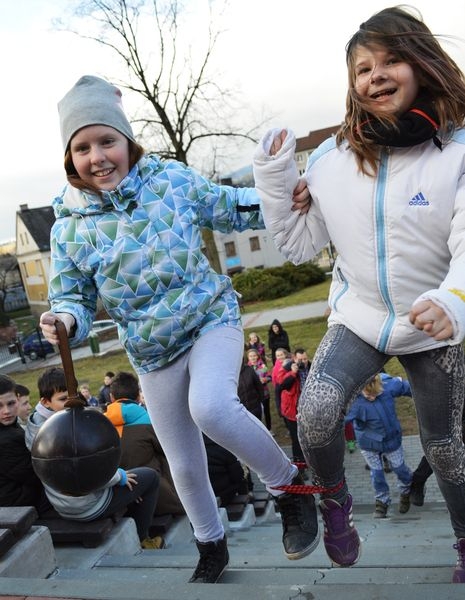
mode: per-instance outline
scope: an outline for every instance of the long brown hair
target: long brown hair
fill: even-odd
[[[410,65],[418,78],[421,90],[426,90],[433,103],[439,119],[442,141],[448,141],[455,128],[462,127],[465,120],[465,81],[463,73],[454,61],[442,48],[437,39],[424,23],[418,10],[416,16],[407,11],[407,7],[397,6],[382,10],[360,25],[359,29],[349,41],[346,47],[346,58],[348,70],[348,88],[345,120],[337,135],[338,145],[345,138],[355,154],[358,166],[362,173],[371,175],[376,174],[378,166],[379,149],[375,142],[366,138],[361,130],[361,124],[366,121],[368,111],[371,117],[395,126],[396,117],[392,115],[377,115],[368,110],[367,104],[355,91],[355,52],[358,47],[380,46]]]
[[[101,191],[96,187],[84,182],[79,176],[73,163],[69,146],[65,153],[64,162],[64,166],[67,176],[68,182],[74,187],[80,190],[90,191],[100,195]],[[145,152],[144,148],[140,145],[133,141],[128,139],[129,169],[131,169],[138,162]]]

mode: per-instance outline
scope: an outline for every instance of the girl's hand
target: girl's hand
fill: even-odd
[[[274,139],[271,145],[270,150],[270,156],[273,156],[277,154],[277,153],[281,148],[287,136],[287,132],[286,130],[282,130]]]
[[[421,301],[413,305],[410,311],[409,316],[410,321],[417,329],[421,330],[429,336],[438,341],[449,339],[453,336],[453,327],[449,318],[443,309],[431,301]]]
[[[57,345],[59,340],[58,339],[55,323],[58,320],[62,321],[65,326],[68,336],[75,323],[74,317],[68,313],[62,313],[44,312],[40,318],[40,324],[44,337],[52,344]]]
[[[293,202],[291,210],[294,211],[298,211],[302,214],[306,214],[309,210],[311,205],[311,197],[305,178],[300,178],[294,190],[293,195]]]
[[[132,491],[135,485],[136,486],[137,484],[137,475],[133,473],[127,472],[126,473],[127,478],[126,485],[131,491]]]

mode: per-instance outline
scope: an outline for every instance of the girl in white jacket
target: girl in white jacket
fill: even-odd
[[[294,161],[295,139],[291,131],[271,131],[263,138],[255,158],[255,183],[262,198],[265,222],[281,252],[296,264],[311,260],[331,239],[338,252],[330,294],[329,328],[316,354],[300,400],[298,422],[300,443],[317,483],[339,491],[321,496],[320,508],[325,525],[324,539],[327,552],[334,563],[348,567],[358,560],[361,545],[352,520],[352,502],[344,477],[344,416],[350,399],[396,354],[405,369],[413,391],[424,452],[434,470],[449,510],[459,556],[452,580],[465,584],[465,451],[461,436],[461,418],[464,400],[465,262],[465,77],[420,18],[396,6],[381,11],[362,24],[346,47],[349,82],[346,117],[336,138],[325,141],[310,157],[305,176],[313,200],[308,214],[292,212],[292,190],[299,175]]]

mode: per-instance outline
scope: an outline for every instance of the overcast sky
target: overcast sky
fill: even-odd
[[[301,0],[231,0],[226,31],[222,38],[222,45],[215,58],[228,87],[236,89],[247,104],[275,116],[270,125],[293,127],[298,137],[306,135],[312,130],[339,124],[344,114],[346,76],[344,50],[345,44],[361,23],[378,10],[396,3],[373,0],[354,0],[350,2]],[[58,32],[52,28],[52,19],[62,16],[69,3],[65,0],[0,0],[0,51],[2,58],[2,90],[0,96],[0,107],[2,142],[0,148],[2,217],[0,221],[0,242],[15,237],[15,214],[21,203],[34,207],[49,205],[65,184],[56,104],[82,74],[93,74],[109,78],[118,76],[115,65],[98,45],[69,34]],[[445,48],[465,70],[465,2],[454,0],[418,0],[410,3],[421,11],[426,23],[434,33],[458,37],[455,43],[447,42]],[[236,156],[231,168],[249,164],[253,151],[251,147],[240,160]],[[184,0],[191,9],[207,5],[205,0]]]

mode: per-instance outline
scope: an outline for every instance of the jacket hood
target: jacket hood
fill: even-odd
[[[73,215],[89,215],[100,214],[114,210],[125,210],[131,202],[136,200],[145,180],[161,167],[161,160],[156,155],[144,155],[133,167],[128,174],[113,191],[103,191],[100,195],[75,188],[71,184],[66,185],[61,195],[53,200],[53,207],[56,219]]]

